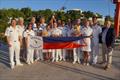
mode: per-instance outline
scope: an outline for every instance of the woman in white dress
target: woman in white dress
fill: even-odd
[[[27,52],[27,62],[26,60],[27,64],[31,65],[29,64],[34,63],[34,49],[30,47],[30,36],[35,36],[35,33],[32,29],[32,23],[29,23],[28,25],[28,29],[25,31],[24,35],[26,44]]]
[[[87,44],[86,45],[86,46],[82,48],[82,50],[84,54],[84,57],[83,55],[84,59],[83,58],[84,63],[82,64],[87,65],[89,65],[90,54],[91,50],[91,38],[93,30],[92,29],[89,25],[89,21],[87,20],[86,20],[82,29],[81,30],[81,34],[84,36],[89,36],[91,37],[85,38],[83,39],[83,43]]]

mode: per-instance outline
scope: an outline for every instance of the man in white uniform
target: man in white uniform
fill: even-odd
[[[11,24],[11,26],[7,28],[5,32],[5,36],[7,37],[7,41],[9,46],[9,50],[10,64],[12,70],[15,66],[15,63],[16,61],[16,65],[22,66],[24,64],[21,64],[20,59],[20,50],[21,36],[19,30],[16,26],[16,20],[14,19],[12,19]],[[14,57],[15,55],[15,62],[14,61]],[[16,54],[14,54],[14,53],[15,53]]]
[[[95,15],[92,19],[93,23],[92,27],[93,31],[92,44],[91,43],[92,49],[92,57],[91,55],[92,60],[92,64],[96,64],[97,62],[97,60],[99,52],[99,35],[102,31],[101,27],[97,24],[97,17]]]

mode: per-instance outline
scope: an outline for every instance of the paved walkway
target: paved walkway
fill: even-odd
[[[9,68],[8,51],[6,48],[6,46],[2,45],[0,48],[0,80],[120,80],[120,50],[116,49],[115,50],[113,56],[113,65],[112,69],[111,69],[107,71],[103,70],[103,66],[102,66],[99,64],[98,64],[95,66],[84,66],[80,64],[75,64],[73,65],[72,63],[68,62],[50,63],[52,62],[37,62],[32,65],[28,65],[24,63],[24,65],[23,67],[19,67],[19,66],[12,70]],[[99,58],[99,62],[101,59],[101,55]]]

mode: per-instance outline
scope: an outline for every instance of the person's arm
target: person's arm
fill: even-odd
[[[93,38],[93,28],[89,37],[92,38]]]
[[[113,47],[112,48],[114,47],[115,39],[115,32],[113,28],[112,30],[111,39],[112,39],[111,43],[109,47]]]
[[[9,27],[8,27],[5,32],[5,34],[7,41],[9,47],[13,46],[11,45],[10,36],[10,31]]]
[[[22,45],[22,34],[18,29],[18,40],[20,43],[20,48]]]
[[[9,47],[11,47],[12,46],[10,42],[10,38],[11,37],[7,36],[7,42]]]
[[[22,45],[22,36],[19,36],[20,48]]]
[[[27,49],[28,45],[28,35],[26,31],[25,31],[23,35],[25,39],[25,44],[27,45],[25,45]]]
[[[102,32],[102,29],[100,25],[99,27],[99,34],[103,33]]]
[[[27,47],[28,49],[28,37],[25,37],[26,48]]]

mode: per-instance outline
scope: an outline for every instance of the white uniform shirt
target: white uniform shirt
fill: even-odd
[[[47,24],[45,22],[44,24],[40,24],[39,29],[40,30],[44,30],[46,28]]]
[[[75,29],[73,28],[71,28],[68,32],[68,35],[69,37],[74,35],[71,34],[75,33]]]
[[[67,36],[67,30],[68,32],[67,27],[63,27],[61,26],[57,28],[60,29],[62,32],[62,36],[65,37]]]
[[[31,31],[27,30],[26,30],[24,34],[24,37],[33,36],[35,36],[35,33],[32,29]]]
[[[20,32],[20,34],[22,37],[22,39],[24,35],[23,34],[25,30],[25,26],[23,26],[17,25],[18,28]]]
[[[62,31],[61,30],[57,28],[53,28],[51,31],[51,35],[55,35],[58,36],[62,35]]]
[[[17,26],[16,27],[15,29],[11,26],[7,28],[5,32],[5,36],[9,37],[10,39],[10,44],[14,44],[14,42],[18,42],[19,44],[19,37],[20,35],[21,37],[20,32]]]
[[[34,32],[35,31],[37,30],[37,26],[35,22],[32,26]]]
[[[67,37],[71,37],[72,35],[71,36],[72,32],[72,29],[68,29],[67,32]]]
[[[93,32],[93,36],[92,41],[94,45],[98,45],[99,43],[99,35],[102,31],[101,27],[97,25],[93,26],[92,25]]]
[[[45,22],[44,24],[40,24],[39,28],[38,28],[37,32],[40,33],[44,30],[46,29],[47,24]]]
[[[35,33],[32,29],[31,31],[27,30],[26,30],[24,34],[25,35],[23,36],[28,38],[28,47],[30,43],[29,40],[30,42],[30,36],[35,36]]]
[[[81,34],[84,36],[90,36],[91,35],[93,31],[91,27],[83,27],[81,30]]]
[[[32,26],[32,28],[35,33],[35,35],[37,35],[38,29],[36,24],[35,22]]]
[[[67,31],[68,31],[67,27],[64,27],[62,31],[62,34],[65,38],[67,35]]]

